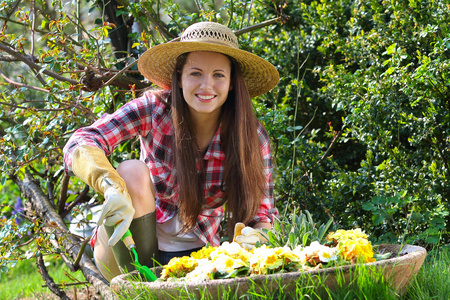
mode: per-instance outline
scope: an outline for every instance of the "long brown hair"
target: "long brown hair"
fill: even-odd
[[[228,217],[229,232],[236,222],[248,223],[253,219],[259,208],[266,189],[266,183],[261,152],[261,145],[258,134],[259,122],[255,116],[248,91],[238,63],[233,58],[229,57],[231,63],[232,89],[222,107],[220,120],[221,132],[221,142],[224,148],[226,158],[221,190],[225,191],[226,209]],[[179,56],[172,78],[172,115],[174,127],[174,138],[173,142],[174,148],[175,165],[177,172],[177,178],[180,189],[179,196],[179,209],[180,217],[184,224],[183,231],[193,228],[196,224],[198,216],[205,202],[204,194],[205,171],[202,162],[199,169],[196,161],[203,162],[203,158],[196,142],[194,129],[190,117],[189,109],[178,83],[188,54]]]

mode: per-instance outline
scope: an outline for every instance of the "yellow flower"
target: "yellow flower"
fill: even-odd
[[[284,258],[282,254],[284,253],[283,248],[269,248],[265,245],[261,246],[261,247],[253,249],[253,254],[250,259],[251,273],[256,274],[268,274],[270,269],[272,271],[278,269],[283,266],[284,262]]]
[[[340,254],[345,260],[355,263],[359,260],[364,263],[371,262],[375,261],[372,245],[368,240],[368,236],[359,228],[354,230],[337,230],[336,232],[332,232],[327,236],[327,240],[334,241]]]
[[[361,262],[366,263],[375,261],[373,249],[371,243],[367,239],[363,238],[358,238],[356,239],[348,239],[340,241],[337,247],[340,252],[340,255],[346,260],[352,263],[357,263],[359,259]]]
[[[183,277],[188,273],[192,271],[196,268],[198,264],[197,260],[191,257],[185,256],[181,257],[178,257],[172,258],[169,262],[163,269],[161,273],[161,278],[166,280],[167,279],[171,277]]]
[[[198,251],[191,253],[190,257],[197,259],[209,258],[209,257],[211,253],[212,252],[218,248],[216,247],[204,247]]]
[[[210,257],[213,261],[218,255],[224,254],[234,259],[242,260],[244,262],[248,262],[250,258],[252,254],[247,250],[241,247],[238,243],[234,242],[230,243],[225,241],[222,245],[210,253]]]
[[[292,250],[288,247],[286,245],[283,249],[282,257],[284,258],[285,264],[294,263],[299,264],[301,260],[299,256]]]
[[[358,229],[350,230],[338,230],[335,232],[328,233],[327,240],[331,241],[334,240],[338,242],[341,240],[353,239],[362,238],[366,239],[369,237],[363,232],[362,232],[360,228],[356,228]]]

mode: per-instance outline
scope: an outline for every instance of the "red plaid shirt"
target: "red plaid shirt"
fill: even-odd
[[[176,179],[176,169],[172,166],[173,159],[172,138],[173,130],[172,119],[168,113],[166,105],[149,91],[141,97],[127,103],[112,114],[106,114],[90,126],[81,128],[74,133],[64,148],[64,160],[66,171],[71,175],[72,158],[74,150],[80,145],[88,145],[101,148],[108,156],[116,146],[139,135],[141,152],[140,159],[148,165],[155,188],[157,223],[163,223],[175,216],[178,211],[177,204],[179,192],[179,186]],[[194,232],[201,240],[214,246],[218,246],[220,242],[219,234],[221,221],[224,217],[223,200],[224,193],[221,189],[225,158],[225,154],[220,141],[220,125],[204,156],[206,171],[204,194],[206,201],[198,218]],[[273,216],[277,216],[278,212],[274,205],[273,194],[272,164],[269,137],[261,124],[258,129],[258,133],[261,143],[261,150],[264,163],[264,171],[267,181],[267,190],[257,214],[249,225],[259,222],[273,222]]]

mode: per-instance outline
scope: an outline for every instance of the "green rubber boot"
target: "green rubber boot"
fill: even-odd
[[[139,264],[151,267],[158,265],[153,261],[158,259],[158,245],[156,227],[156,212],[153,212],[133,220],[129,228],[133,238],[138,256]],[[134,257],[130,251],[126,247],[122,241],[119,241],[112,249],[117,264],[123,273],[127,273],[135,270],[134,264]],[[105,226],[105,229],[108,236],[112,235],[114,231],[114,227],[109,226]]]

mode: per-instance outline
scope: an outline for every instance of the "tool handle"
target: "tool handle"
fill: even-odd
[[[132,235],[129,229],[127,229],[127,230],[124,235],[123,235],[121,239],[124,243],[126,247],[130,250],[133,248],[135,248],[135,243],[132,237]],[[121,221],[114,226],[117,227],[121,222]],[[110,184],[107,180],[106,182],[109,184]]]
[[[129,230],[129,228],[121,239],[124,243],[127,248],[130,249],[135,248],[135,243],[132,237],[132,235]]]

